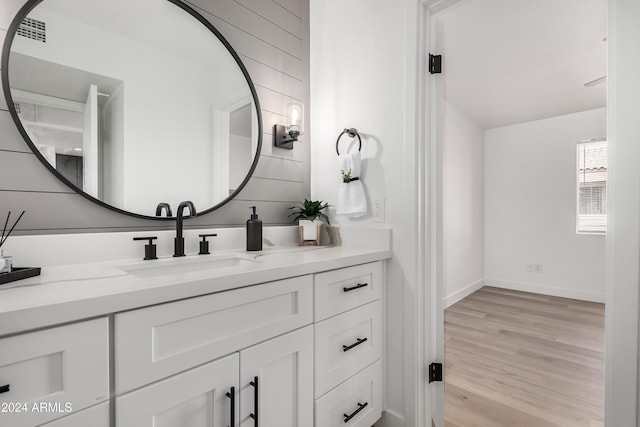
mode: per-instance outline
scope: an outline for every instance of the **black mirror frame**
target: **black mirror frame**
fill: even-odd
[[[11,47],[19,25],[32,9],[44,0],[28,0],[19,11],[13,19],[6,35],[3,47],[1,61],[1,78],[4,94],[8,109],[17,128],[24,140],[35,155],[49,170],[54,176],[76,192],[92,202],[116,212],[143,219],[166,220],[175,220],[175,217],[162,217],[145,215],[127,211],[104,202],[88,194],[73,184],[54,168],[39,151],[28,135],[17,113],[9,85],[9,59]],[[240,193],[252,176],[257,166],[261,154],[263,134],[263,127],[261,109],[256,89],[248,72],[237,53],[223,35],[205,18],[181,0],[166,0],[188,13],[213,33],[229,52],[242,72],[250,89],[256,111],[258,126],[258,133],[256,153],[248,173],[238,187],[227,198],[210,208],[199,212],[194,216],[203,216],[225,205]]]

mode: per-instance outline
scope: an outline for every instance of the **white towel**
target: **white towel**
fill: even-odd
[[[367,201],[362,183],[359,179],[349,182],[343,182],[340,184],[336,209],[336,215],[344,215],[352,217],[359,217],[367,214]],[[352,178],[360,178],[361,168],[361,154],[360,151],[352,153],[338,156],[338,169],[346,174],[350,173]]]

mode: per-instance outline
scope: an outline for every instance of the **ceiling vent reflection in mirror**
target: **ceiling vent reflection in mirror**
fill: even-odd
[[[46,44],[46,23],[42,21],[27,17],[21,23],[17,30],[16,34],[33,40],[40,41]]]

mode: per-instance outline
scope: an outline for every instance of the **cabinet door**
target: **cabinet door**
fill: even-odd
[[[106,402],[73,414],[43,425],[40,427],[85,427],[89,426],[94,427],[110,427],[109,408],[109,403]]]
[[[185,372],[116,398],[116,427],[226,427],[232,425],[237,425],[238,407],[237,403],[238,387],[239,357],[237,352],[224,358]]]
[[[241,412],[240,427],[308,427],[313,425],[313,327],[309,326],[248,348],[240,353]]]

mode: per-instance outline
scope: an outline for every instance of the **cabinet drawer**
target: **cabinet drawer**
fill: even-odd
[[[0,339],[0,387],[7,391],[0,394],[0,405],[5,411],[0,414],[1,424],[14,427],[39,425],[45,422],[64,416],[108,399],[109,393],[109,343],[108,322],[106,318],[98,319]],[[23,405],[18,410],[17,404]]]
[[[315,397],[320,396],[381,357],[382,341],[382,325],[381,304],[379,300],[316,324],[315,337],[316,360],[315,367]]]
[[[295,278],[198,297],[119,314],[115,315],[115,338],[116,390],[119,394],[185,370],[310,323],[312,319],[312,276],[303,276]]]
[[[315,320],[319,321],[381,298],[383,278],[383,266],[382,261],[320,273],[314,276],[315,310]]]
[[[228,426],[232,418],[238,420],[238,402],[239,354],[235,353],[231,355],[126,394],[116,398],[116,427],[169,427]],[[233,404],[230,396],[226,396],[233,390]]]
[[[377,361],[321,398],[316,400],[315,407],[315,427],[322,427],[371,427],[381,416],[383,404],[382,399],[382,375],[381,362]]]
[[[94,427],[110,427],[109,403],[105,402],[77,413],[73,413],[70,415],[43,425],[40,427],[85,427],[89,426]]]

